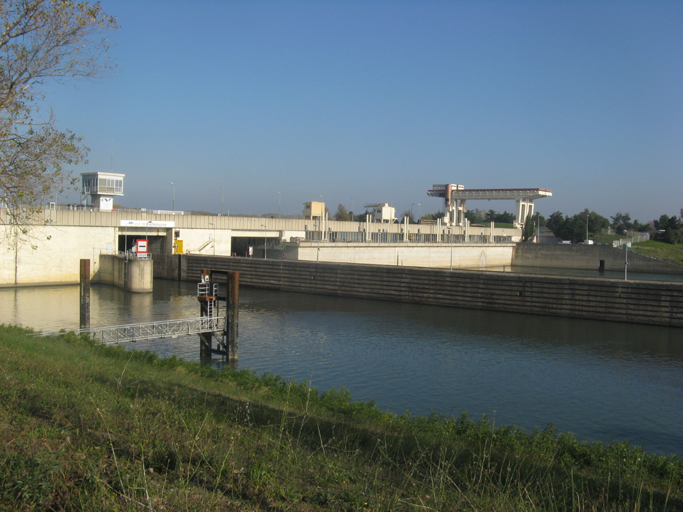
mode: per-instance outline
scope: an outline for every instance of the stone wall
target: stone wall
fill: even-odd
[[[183,280],[198,281],[203,268],[239,271],[241,285],[268,289],[454,307],[458,307],[659,325],[683,328],[683,282],[630,281],[482,272],[455,271],[388,266],[379,266],[263,260],[243,258],[190,256],[175,257],[175,265],[169,265],[169,276],[180,275]]]

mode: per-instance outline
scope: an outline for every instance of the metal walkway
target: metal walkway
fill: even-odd
[[[73,330],[77,335],[87,334],[106,345],[163,338],[171,338],[202,333],[222,331],[225,327],[225,317],[213,317],[205,316],[192,318],[122,325],[101,327],[92,327],[88,329]],[[49,336],[63,334],[63,332],[42,332],[36,336]]]

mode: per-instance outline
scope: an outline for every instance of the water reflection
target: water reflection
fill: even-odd
[[[317,389],[345,386],[356,399],[375,400],[379,406],[400,413],[408,409],[419,415],[433,411],[456,415],[465,410],[474,417],[484,414],[495,417],[497,424],[516,424],[528,429],[554,422],[559,430],[574,432],[580,439],[597,440],[628,439],[656,452],[683,454],[683,438],[678,429],[683,422],[683,330],[604,322],[319,296],[241,288],[239,367],[272,372],[297,381],[310,380]],[[195,316],[198,310],[194,284],[155,280],[154,294],[134,295],[110,286],[93,286],[91,325],[106,325]],[[18,322],[43,330],[78,327],[78,287],[0,289],[0,322]],[[197,336],[136,343],[133,348],[154,350],[164,356],[173,354],[196,361],[200,357]]]

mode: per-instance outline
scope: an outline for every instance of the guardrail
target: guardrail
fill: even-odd
[[[168,338],[211,332],[216,332],[224,330],[225,324],[225,317],[201,317],[131,324],[113,326],[97,327],[72,331],[77,335],[86,334],[106,345],[155,339]],[[43,337],[63,334],[63,332],[43,332],[35,335]]]

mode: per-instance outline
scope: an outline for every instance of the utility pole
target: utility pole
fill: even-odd
[[[589,238],[589,213],[587,213],[587,217],[586,222],[587,223],[586,230],[586,240],[590,239]]]

